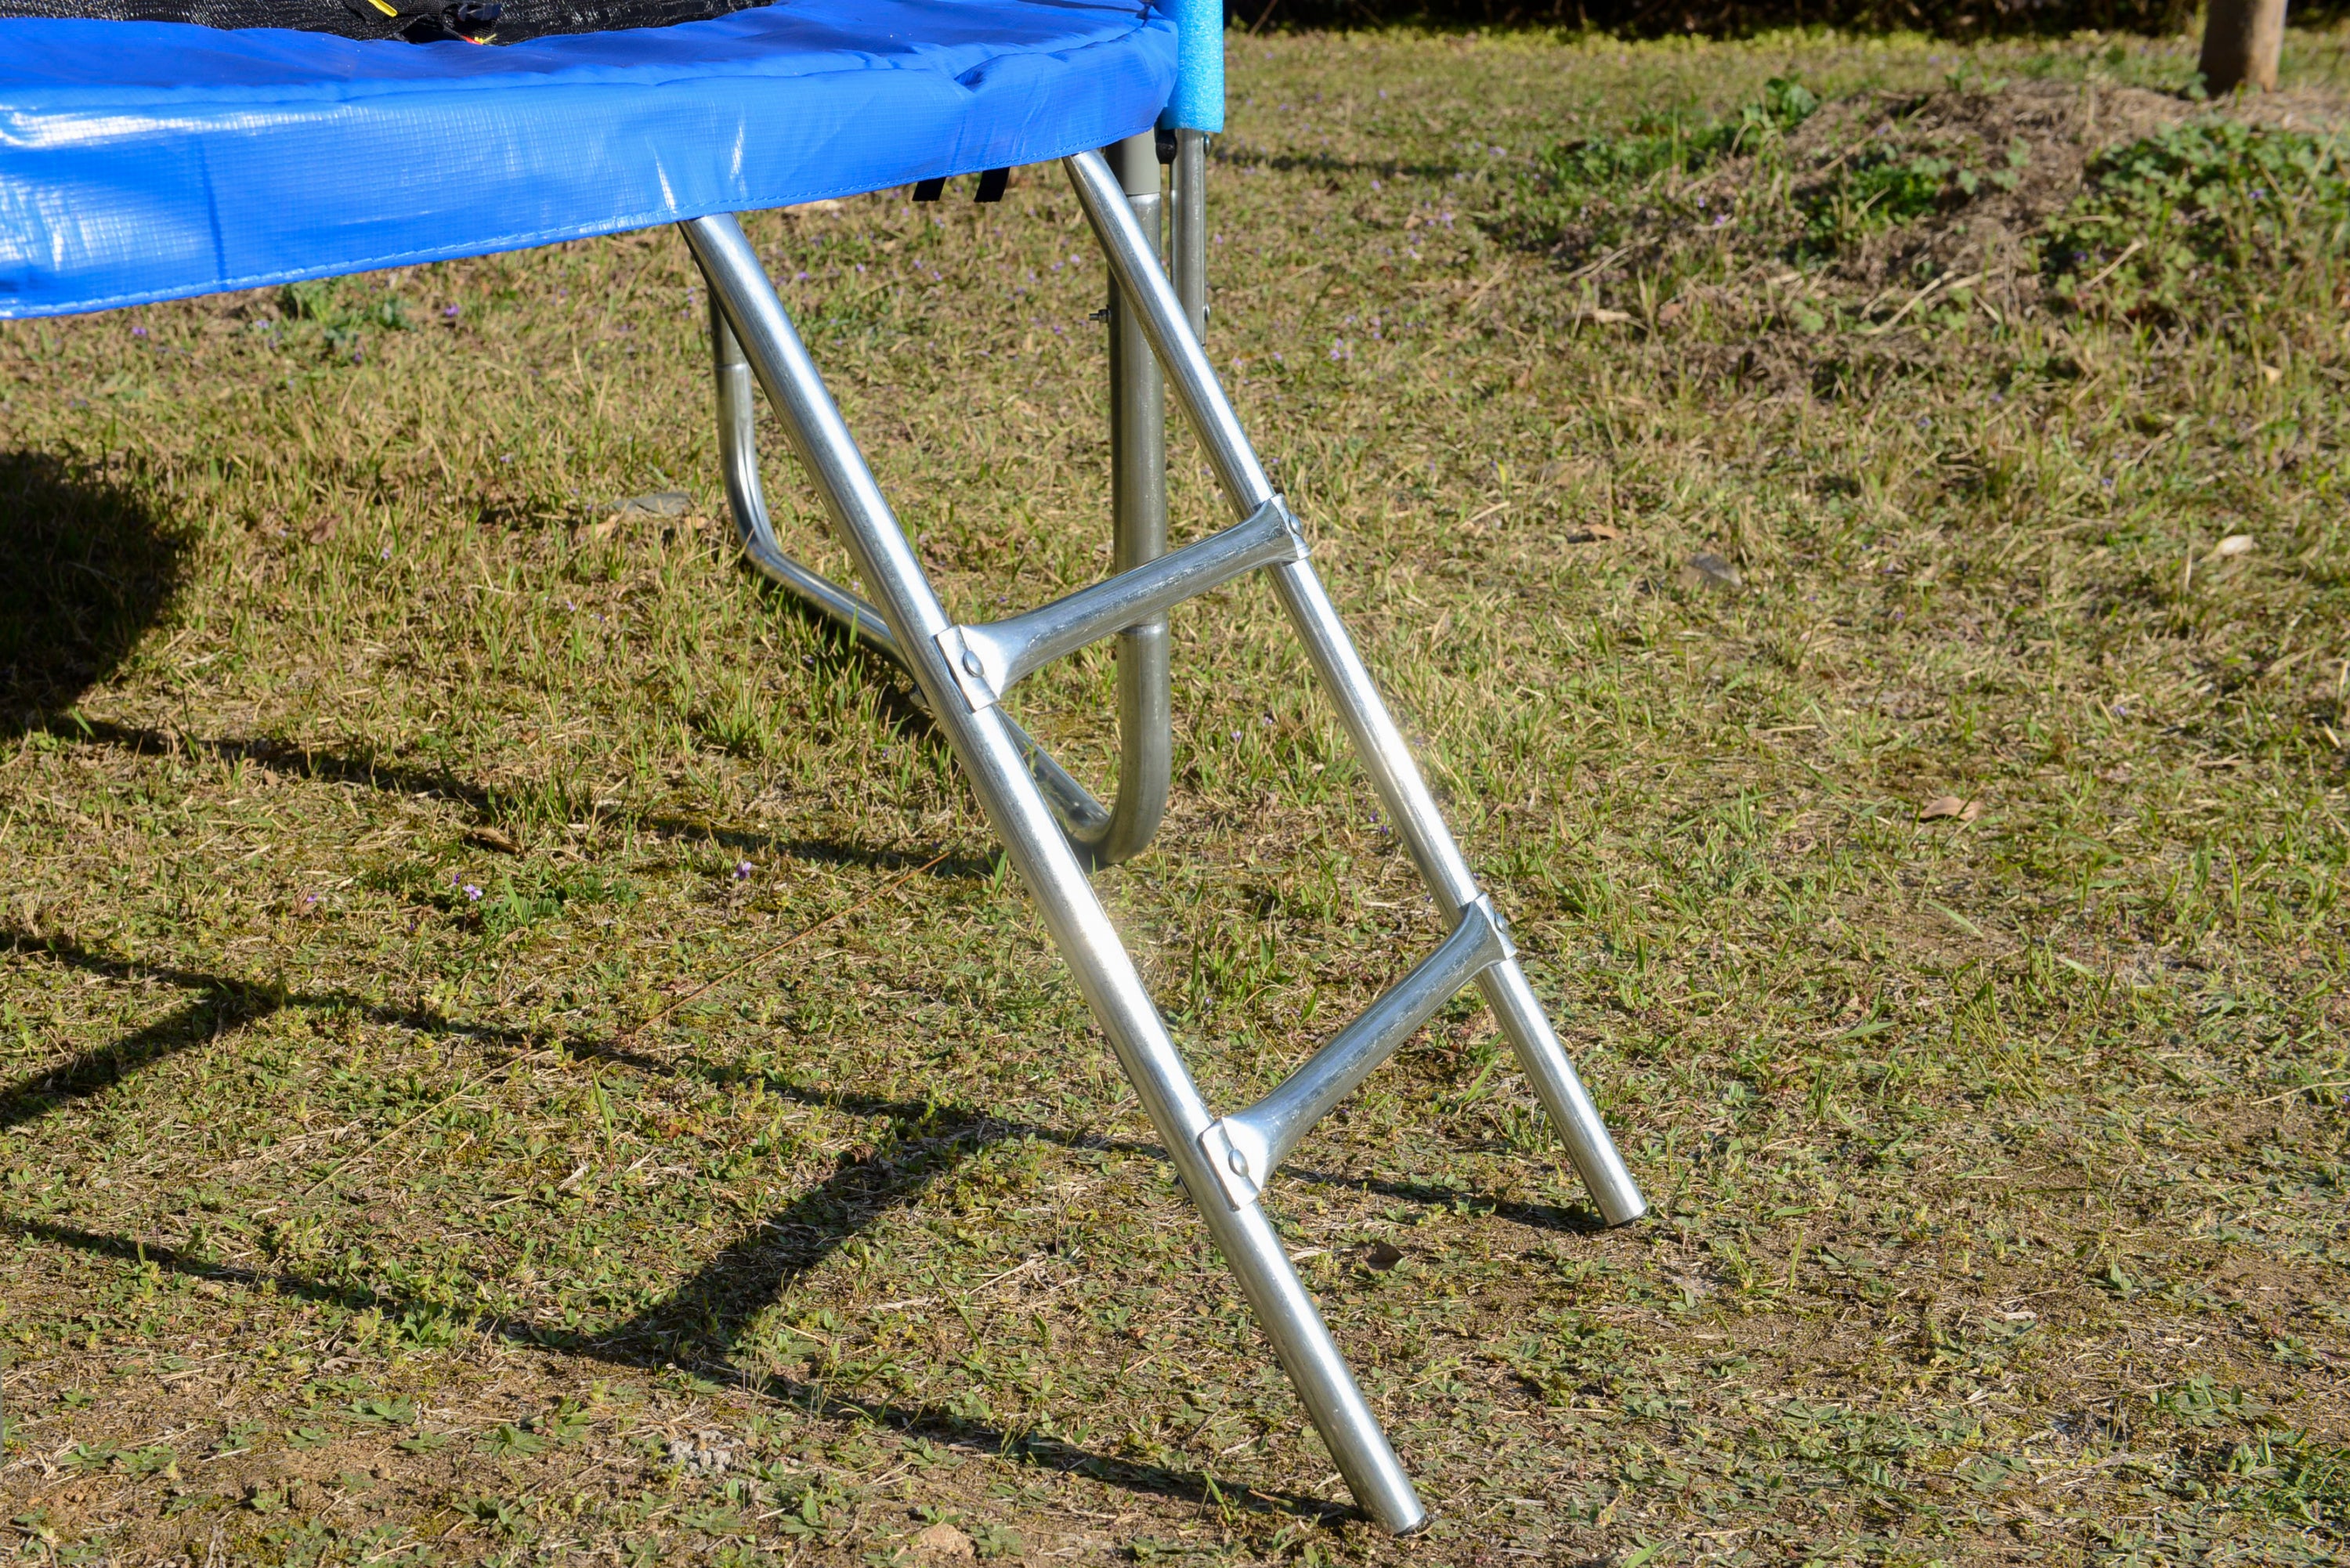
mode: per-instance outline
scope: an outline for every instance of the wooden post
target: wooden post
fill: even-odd
[[[2210,0],[2199,65],[2207,91],[2216,97],[2247,85],[2266,92],[2275,88],[2287,0]]]

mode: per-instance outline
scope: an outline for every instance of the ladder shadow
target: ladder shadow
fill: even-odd
[[[466,1327],[519,1349],[588,1359],[637,1372],[685,1370],[798,1408],[818,1418],[863,1422],[1044,1464],[1125,1490],[1203,1505],[1221,1500],[1257,1512],[1326,1521],[1355,1516],[1350,1506],[1303,1493],[1218,1479],[1211,1488],[1209,1475],[1119,1460],[1043,1432],[1017,1432],[960,1415],[941,1406],[853,1397],[780,1373],[750,1374],[730,1363],[668,1358],[652,1350],[632,1351],[609,1335],[595,1337],[517,1316],[478,1312],[466,1319]],[[257,1269],[202,1257],[167,1243],[24,1216],[0,1215],[0,1232],[180,1276],[336,1306],[354,1314],[372,1310],[389,1321],[448,1316],[442,1309],[399,1293],[278,1270]]]
[[[1347,1516],[1349,1509],[1327,1500],[1117,1459],[1046,1433],[1009,1431],[939,1405],[852,1397],[778,1372],[748,1372],[734,1362],[756,1317],[847,1242],[891,1211],[916,1203],[936,1180],[993,1142],[1032,1136],[1066,1147],[1118,1149],[1164,1158],[1158,1146],[995,1118],[964,1106],[818,1090],[717,1064],[667,1061],[587,1035],[558,1041],[521,1031],[464,1024],[429,1011],[373,1005],[346,992],[275,992],[202,971],[140,963],[64,941],[0,929],[0,952],[35,953],[94,974],[159,980],[201,992],[165,1020],[0,1090],[0,1127],[16,1126],[102,1090],[165,1056],[221,1039],[286,1008],[340,1008],[420,1033],[534,1049],[558,1043],[571,1055],[609,1062],[649,1075],[689,1075],[718,1084],[764,1076],[777,1095],[887,1121],[874,1149],[743,1232],[663,1298],[619,1324],[593,1334],[494,1313],[467,1314],[473,1327],[516,1345],[646,1371],[678,1366],[830,1418],[858,1418],[1024,1457],[1127,1490],[1205,1504],[1218,1497],[1255,1511],[1318,1519]],[[27,1217],[0,1216],[0,1230],[103,1256],[151,1262],[169,1272],[382,1314],[388,1318],[443,1315],[438,1307],[391,1292],[204,1259],[169,1245]]]
[[[1276,1179],[1301,1181],[1314,1185],[1369,1192],[1404,1201],[1440,1208],[1464,1199],[1498,1216],[1530,1228],[1579,1235],[1599,1235],[1610,1229],[1597,1212],[1586,1204],[1529,1203],[1484,1197],[1472,1189],[1376,1178],[1287,1165],[1282,1168]]]

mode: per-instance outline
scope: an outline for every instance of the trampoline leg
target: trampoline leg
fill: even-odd
[[[754,375],[712,287],[709,303],[722,472],[737,535],[747,557],[760,575],[795,595],[839,628],[903,667],[908,664],[893,633],[877,610],[857,595],[799,563],[782,549],[772,527],[758,467]],[[1065,834],[1081,848],[1107,836],[1112,815],[1016,723],[1006,719],[1009,731]]]
[[[1032,779],[999,702],[974,703],[965,681],[983,662],[966,645],[961,671],[948,660],[962,630],[951,624],[738,223],[722,214],[681,225],[748,359],[819,492],[908,667],[1125,1071],[1216,1246],[1223,1254],[1357,1502],[1385,1527],[1401,1533],[1419,1527],[1426,1513],[1261,1207],[1225,1203],[1203,1143],[1212,1120],[1128,956]],[[1129,228],[1139,234],[1113,177],[1110,187]]]
[[[1206,168],[1207,139],[1203,132],[1188,130],[1177,130],[1177,153],[1173,170],[1170,246],[1174,284],[1195,338],[1204,342],[1207,306],[1206,262],[1207,242],[1204,184]]]
[[[1113,569],[1121,573],[1164,555],[1167,547],[1167,513],[1164,389],[1159,369],[1138,322],[1113,280],[1107,287],[1113,511]],[[1087,845],[1099,864],[1114,864],[1130,858],[1149,845],[1164,815],[1172,772],[1169,624],[1163,614],[1120,630],[1116,642],[1118,708],[1120,755],[1118,792],[1107,829],[1097,842]],[[1111,150],[1130,211],[1147,234],[1159,233],[1162,199],[1155,136],[1147,132],[1117,144]]]

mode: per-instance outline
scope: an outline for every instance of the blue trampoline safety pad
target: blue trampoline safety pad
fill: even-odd
[[[1048,161],[1149,129],[1169,103],[1176,75],[1176,24],[1144,0],[777,0],[770,6],[671,27],[548,37],[507,47],[353,41],[318,34],[106,21],[0,20],[0,318],[74,312],[536,245],[706,215],[857,194],[929,178]]]

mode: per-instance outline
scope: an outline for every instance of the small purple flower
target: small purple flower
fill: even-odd
[[[483,888],[468,883],[462,886],[463,894],[471,901],[478,903],[484,896]]]
[[[442,319],[449,321],[453,321],[459,318],[462,313],[462,308],[460,305],[452,303],[443,306],[442,312]]]
[[[148,329],[142,326],[132,327],[131,335],[135,337],[143,338],[149,336]]]
[[[390,545],[384,545],[380,552],[380,558],[385,561],[390,561],[392,557],[392,551]]]
[[[739,861],[733,868],[733,879],[737,881],[746,880],[752,874],[754,868],[749,861]]]
[[[1242,739],[1242,732],[1237,730],[1230,731],[1230,738],[1237,742]]]

